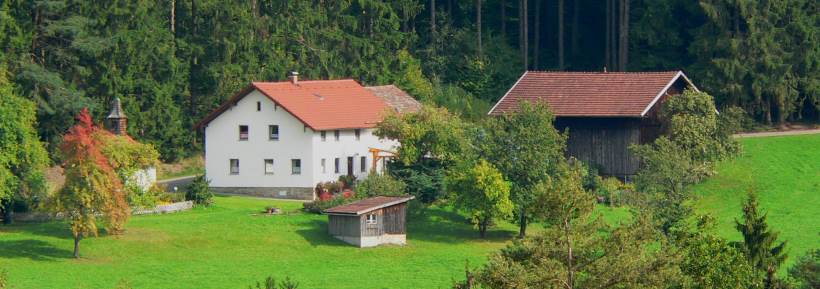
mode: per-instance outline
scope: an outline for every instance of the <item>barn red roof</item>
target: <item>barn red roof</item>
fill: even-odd
[[[252,91],[257,90],[283,108],[313,130],[324,130],[374,127],[382,119],[383,113],[388,107],[385,101],[355,81],[350,79],[343,80],[332,80],[298,81],[296,85],[289,81],[277,82],[254,82],[236,94],[197,124],[197,128],[204,126]]]
[[[550,72],[526,71],[513,86],[490,111],[489,115],[500,115],[506,112],[513,112],[517,110],[521,101],[544,101],[548,102],[556,116],[597,117],[642,117],[675,82],[682,78],[688,86],[695,87],[681,71],[654,72]]]
[[[359,215],[382,208],[391,206],[409,201],[415,198],[413,196],[377,196],[347,204],[338,206],[325,210],[324,213],[328,214],[355,215]]]

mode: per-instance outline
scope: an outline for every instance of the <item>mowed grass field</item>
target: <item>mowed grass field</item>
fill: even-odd
[[[760,206],[768,215],[769,226],[780,233],[779,239],[789,241],[787,246],[789,257],[780,272],[783,273],[797,258],[811,249],[820,249],[820,134],[806,135],[748,138],[741,139],[744,149],[742,156],[734,160],[721,163],[717,166],[718,174],[693,188],[697,195],[696,208],[699,213],[708,214],[716,218],[718,222],[716,230],[721,235],[732,240],[741,240],[741,235],[735,230],[735,219],[742,219],[742,204],[746,200],[747,192],[754,192],[758,195]]]
[[[475,266],[485,262],[488,254],[504,246],[517,232],[515,226],[505,223],[492,230],[486,240],[477,239],[477,233],[462,216],[445,209],[431,208],[410,216],[408,245],[360,249],[336,240],[326,233],[327,216],[301,213],[301,203],[240,197],[215,197],[215,206],[174,214],[142,216],[133,216],[127,227],[127,234],[84,239],[81,244],[81,260],[71,258],[73,244],[68,226],[62,222],[0,226],[0,268],[7,270],[11,288],[114,288],[118,283],[125,282],[135,288],[245,288],[272,275],[278,279],[288,276],[298,281],[301,288],[449,288],[454,280],[463,277],[465,261]],[[289,214],[270,216],[258,214],[268,205],[280,206]]]

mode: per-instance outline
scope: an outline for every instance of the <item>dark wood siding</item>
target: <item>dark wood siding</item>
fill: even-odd
[[[405,234],[406,203],[402,203],[394,206],[388,207],[383,209],[384,213],[384,234]]]
[[[557,118],[556,127],[561,131],[569,130],[569,138],[567,144],[567,156],[572,156],[598,169],[600,174],[610,176],[624,177],[635,174],[639,166],[639,160],[629,152],[629,146],[641,142],[640,119],[634,118]]]
[[[384,234],[383,223],[383,212],[382,208],[377,210],[373,211],[360,215],[360,220],[361,236],[379,236]],[[371,214],[376,215],[376,224],[366,224],[367,215]]]
[[[333,215],[329,215],[328,230],[330,235],[337,236],[356,237],[360,237],[360,216],[349,216]]]

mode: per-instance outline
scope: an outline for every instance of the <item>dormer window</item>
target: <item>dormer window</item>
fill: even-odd
[[[248,126],[246,125],[240,125],[239,128],[239,140],[242,141],[246,141],[248,140],[249,130]]]

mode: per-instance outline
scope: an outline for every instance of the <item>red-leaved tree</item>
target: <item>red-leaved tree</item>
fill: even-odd
[[[105,138],[110,136],[110,133],[95,126],[87,109],[83,109],[77,117],[78,123],[69,129],[68,133],[64,137],[60,148],[63,156],[66,179],[65,186],[59,191],[55,200],[55,208],[57,212],[65,215],[70,222],[74,240],[74,257],[79,258],[79,244],[83,237],[90,235],[97,235],[96,215],[101,213],[106,219],[108,232],[112,234],[118,234],[123,231],[123,227],[129,216],[130,211],[122,183],[102,149]]]

